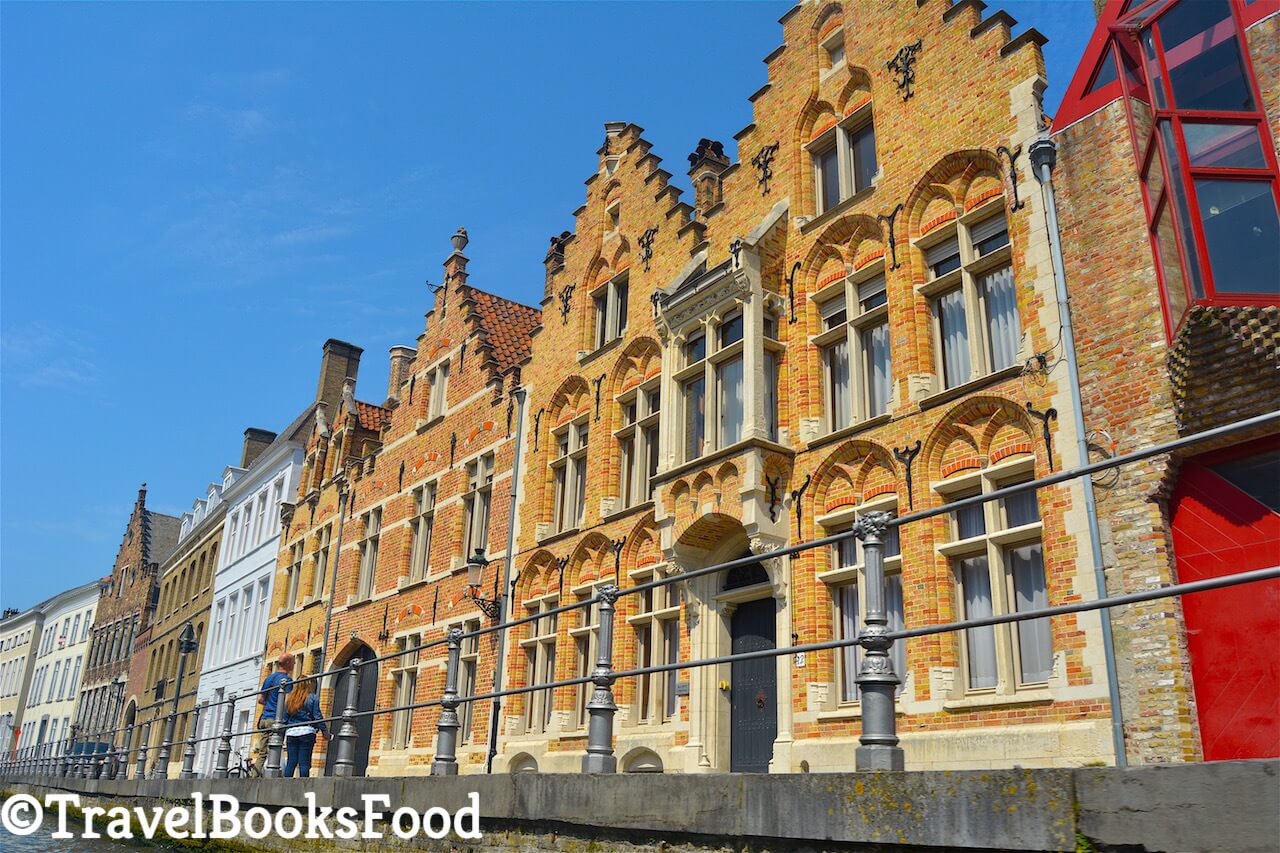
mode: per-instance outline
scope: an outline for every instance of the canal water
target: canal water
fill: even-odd
[[[57,828],[56,818],[47,817],[39,830],[28,836],[15,836],[0,828],[0,853],[123,853],[146,850],[161,853],[178,848],[163,844],[143,842],[115,841],[106,838],[98,839],[74,839],[56,840],[49,837]]]

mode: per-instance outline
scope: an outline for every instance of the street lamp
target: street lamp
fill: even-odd
[[[192,622],[188,621],[184,626],[179,637],[178,648],[179,653],[178,666],[172,702],[172,709],[166,723],[165,734],[153,773],[167,777],[170,752],[174,739],[178,708],[188,655],[196,651],[198,647]]]
[[[467,576],[468,596],[487,617],[494,620],[500,616],[502,607],[502,600],[498,590],[498,577],[495,571],[493,598],[482,598],[477,595],[477,591],[483,580],[484,571],[490,561],[486,556],[483,548],[476,548],[474,554],[467,559]]]

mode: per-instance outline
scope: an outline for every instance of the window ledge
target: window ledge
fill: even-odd
[[[419,419],[415,425],[415,431],[421,432],[445,420],[445,414],[439,414],[426,419]]]
[[[537,546],[542,546],[566,539],[572,537],[580,532],[580,528],[574,527],[572,528],[560,531],[537,541]]]
[[[411,580],[407,577],[402,579],[397,583],[396,592],[402,592],[427,584],[430,579],[429,573],[421,578],[415,580]]]
[[[1023,371],[1023,365],[1015,364],[1003,369],[928,396],[919,401],[921,410],[954,400],[969,393],[1006,379],[1018,376]]]
[[[893,417],[891,412],[886,413],[869,418],[847,427],[826,434],[805,446],[807,450],[812,450],[874,428],[890,423]]]
[[[854,193],[829,210],[817,215],[800,225],[799,230],[802,235],[807,234],[815,229],[832,221],[847,211],[859,202],[869,197],[877,188],[879,181],[875,180],[867,187]]]
[[[662,484],[689,472],[752,449],[760,449],[795,456],[795,449],[771,440],[754,437],[750,437],[726,447],[703,455],[695,459],[684,462],[665,471],[659,471],[650,481],[655,484]]]
[[[816,714],[819,721],[834,721],[860,719],[862,715],[860,705],[843,705],[833,710],[821,711]]]
[[[654,506],[654,500],[649,500],[616,511],[607,515],[602,518],[603,523],[611,522],[639,512],[651,510]]]
[[[580,355],[578,361],[580,365],[585,365],[618,346],[625,340],[625,331],[624,334],[610,340],[595,349]]]
[[[1048,704],[1054,701],[1052,693],[1046,688],[1030,688],[1007,694],[979,693],[944,701],[943,710],[969,710],[1023,704]]]

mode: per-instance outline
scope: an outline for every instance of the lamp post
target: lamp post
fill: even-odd
[[[474,554],[467,558],[467,576],[468,596],[489,619],[497,619],[502,613],[502,597],[499,593],[499,580],[497,572],[495,572],[493,592],[493,598],[482,598],[477,595],[477,591],[483,581],[483,574],[490,561],[486,556],[483,548],[476,548]]]
[[[164,777],[168,776],[168,763],[174,739],[178,708],[188,655],[197,651],[198,647],[192,622],[188,621],[184,626],[180,635],[178,647],[179,652],[178,667],[170,715],[167,720],[164,738],[157,761],[156,775]]]

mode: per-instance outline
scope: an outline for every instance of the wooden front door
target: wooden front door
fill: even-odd
[[[731,663],[731,689],[730,772],[767,772],[777,734],[777,682],[775,657],[766,657]],[[775,599],[766,598],[738,605],[731,616],[731,649],[734,654],[776,648],[775,615]]]

